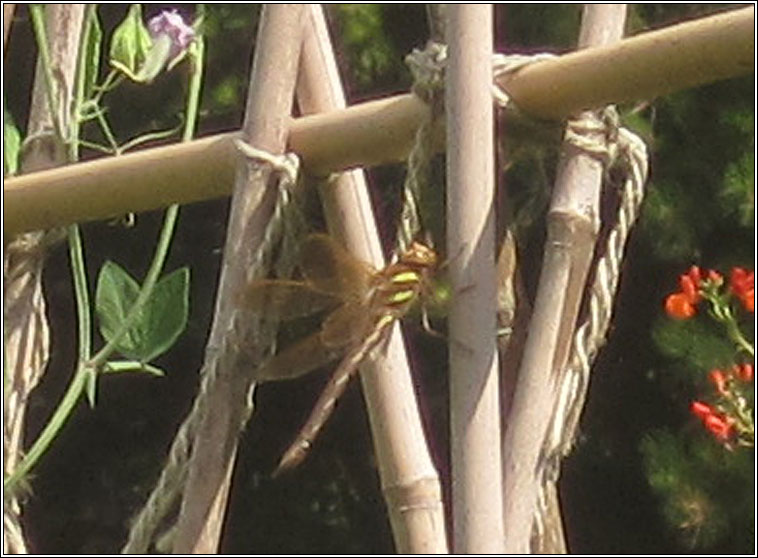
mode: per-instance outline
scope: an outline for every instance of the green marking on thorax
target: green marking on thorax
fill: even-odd
[[[416,283],[420,281],[420,276],[418,272],[409,270],[409,271],[400,272],[392,276],[390,280],[393,284]]]

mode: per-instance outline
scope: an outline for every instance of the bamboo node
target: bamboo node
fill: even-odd
[[[645,191],[648,169],[648,156],[646,146],[642,139],[627,129],[618,126],[618,119],[614,107],[607,107],[600,119],[584,119],[567,133],[567,140],[601,159],[606,169],[611,165],[618,165],[624,173],[616,221],[609,234],[602,254],[597,261],[594,281],[589,290],[588,319],[576,329],[568,362],[556,388],[559,394],[557,407],[554,411],[543,446],[541,462],[544,478],[552,483],[557,480],[561,459],[570,452],[576,436],[580,417],[588,387],[591,365],[605,341],[610,322],[628,235],[638,215]],[[577,129],[583,129],[584,134],[574,135]],[[597,139],[598,132],[603,134],[603,139]],[[588,133],[594,137],[586,141]]]

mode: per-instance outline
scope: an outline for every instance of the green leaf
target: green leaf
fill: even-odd
[[[3,138],[4,142],[4,176],[17,174],[18,166],[18,160],[21,143],[21,136],[15,125],[12,117],[8,110],[4,106],[4,134]]]
[[[101,334],[106,341],[112,341],[125,321],[129,311],[138,297],[140,289],[139,284],[122,268],[114,262],[106,261],[99,274],[96,292],[96,312],[98,316]],[[141,343],[139,323],[141,320],[139,316],[130,330],[119,339],[116,345],[117,351],[128,357],[139,360],[139,350]]]
[[[141,8],[139,4],[133,4],[123,22],[114,30],[112,37],[109,56],[111,65],[130,77],[134,76],[138,68],[152,45],[152,40],[147,29],[142,20]]]
[[[103,34],[96,9],[93,9],[88,23],[89,27],[89,33],[87,38],[84,74],[84,99],[89,99],[92,95],[98,80],[102,38]]]
[[[167,351],[174,343],[184,330],[188,321],[189,309],[189,289],[190,275],[188,267],[184,267],[177,270],[161,279],[156,285],[146,307],[146,313],[149,317],[148,321],[149,335],[148,357],[143,361],[149,361]]]
[[[167,351],[173,344],[185,328],[188,319],[189,295],[189,268],[181,268],[158,281],[148,299],[139,311],[130,328],[115,344],[118,352],[130,359],[144,363],[153,359]],[[140,288],[136,281],[118,265],[110,261],[103,265],[98,281],[96,296],[96,309],[100,323],[100,329],[103,336],[109,342],[115,338],[139,294]]]

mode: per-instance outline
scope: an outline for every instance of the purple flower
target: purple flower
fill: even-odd
[[[169,59],[176,58],[191,42],[195,36],[195,32],[193,28],[185,23],[181,15],[175,10],[171,11],[164,11],[150,20],[148,24],[148,28],[153,41],[162,36],[166,36],[170,39],[171,43],[169,54]]]

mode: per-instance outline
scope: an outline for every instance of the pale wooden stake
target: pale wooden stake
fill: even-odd
[[[3,6],[3,21],[4,39],[3,43],[4,47],[7,47],[7,43],[8,37],[12,22],[15,11],[16,4],[12,3],[4,3]],[[4,50],[4,56],[8,52]]]
[[[747,7],[638,35],[611,46],[571,53],[523,68],[502,83],[517,105],[535,117],[560,118],[582,109],[611,103],[654,98],[668,92],[754,72],[754,7]],[[229,195],[237,153],[233,141],[237,131],[189,142],[79,164],[64,169],[8,179],[4,187],[4,232],[8,235],[26,231],[156,209],[175,203],[187,203]],[[310,172],[325,175],[336,170],[405,160],[412,144],[416,128],[427,115],[427,106],[414,95],[405,94],[353,106],[342,110],[295,119],[290,127],[289,148],[301,155]]]
[[[503,527],[501,491],[500,412],[496,334],[495,237],[494,220],[494,127],[491,82],[491,61],[493,41],[492,5],[461,4],[448,6],[449,63],[446,78],[447,150],[448,255],[454,296],[449,320],[450,352],[450,378],[453,544],[455,553],[503,553]]]
[[[361,368],[361,379],[372,431],[380,479],[390,518],[397,552],[401,554],[447,553],[447,545],[440,482],[428,451],[400,329],[396,326],[380,361],[368,360]],[[363,170],[353,170],[339,176],[321,190],[330,229],[358,257],[380,269],[384,262]],[[310,5],[298,83],[297,98],[301,111],[306,114],[344,108],[346,104],[323,11],[320,5]]]
[[[239,357],[239,342],[251,337],[252,320],[241,319],[235,308],[235,297],[248,279],[248,271],[272,212],[275,193],[270,183],[271,169],[264,165],[251,165],[240,163],[235,184],[214,319],[202,374],[216,374],[216,381],[208,386],[208,410],[202,418],[195,437],[184,496],[174,536],[173,553],[217,553],[239,435],[244,416],[252,365]],[[284,151],[288,121],[290,117],[302,37],[305,6],[289,4],[266,4],[262,9],[249,88],[244,127],[250,145],[275,154]]]
[[[599,204],[603,169],[602,162],[566,143],[563,149],[548,217],[548,234],[538,288],[528,334],[509,415],[504,443],[504,482],[506,553],[528,553],[538,487],[541,480],[536,474],[545,433],[555,404],[556,388],[567,360],[572,337],[599,226]],[[623,33],[626,4],[602,5],[585,5],[579,48],[618,41]],[[602,134],[596,134],[594,139],[603,140]]]
[[[7,245],[3,256],[4,302],[3,324],[4,328],[5,383],[3,393],[3,470],[6,475],[13,471],[23,455],[24,422],[28,397],[43,375],[49,359],[50,341],[45,299],[42,287],[42,276],[47,247],[56,240],[63,238],[62,232],[48,233],[37,231],[21,235]],[[56,84],[60,97],[58,106],[59,114],[50,114],[42,65],[39,60],[37,64],[28,125],[28,136],[38,136],[24,151],[21,160],[21,173],[32,172],[65,164],[68,160],[62,139],[51,133],[54,120],[68,123],[70,106],[60,104],[60,99],[71,99],[74,91],[76,67],[85,8],[84,4],[58,4],[45,6],[45,25],[52,73],[60,78]],[[10,553],[28,553],[18,520],[21,511],[19,501],[14,497],[4,501],[4,527],[3,550]],[[9,22],[8,5],[4,5],[6,39]]]

